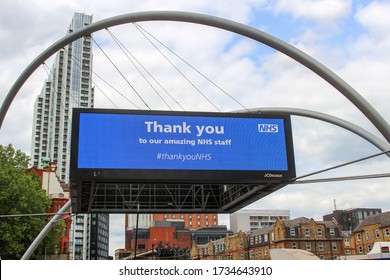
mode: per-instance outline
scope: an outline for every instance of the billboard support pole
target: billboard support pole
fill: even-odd
[[[138,235],[139,219],[139,208],[140,206],[138,202],[137,206],[136,223],[135,240],[135,245],[134,256],[134,260],[136,260],[137,256],[137,251],[138,239]]]

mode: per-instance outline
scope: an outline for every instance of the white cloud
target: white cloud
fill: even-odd
[[[365,6],[363,6],[357,11],[356,18],[363,26],[363,27],[367,28],[371,35],[378,41],[388,38],[388,31],[390,27],[390,19],[388,16],[390,12],[390,3],[387,1],[374,1]]]
[[[278,14],[281,13],[286,14],[290,14],[296,19],[302,19],[314,21],[321,25],[333,27],[337,25],[337,22],[341,20],[346,17],[349,13],[351,9],[352,1],[350,0],[341,1],[335,0],[297,0],[293,1],[285,0],[277,0],[272,6],[274,11]]]
[[[109,255],[114,257],[115,255],[115,251],[116,249],[125,248],[125,240],[124,236],[125,230],[125,218],[123,214],[110,214],[110,219],[109,230],[110,234],[109,247]]]

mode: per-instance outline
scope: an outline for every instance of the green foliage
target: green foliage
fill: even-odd
[[[46,193],[41,187],[41,181],[38,177],[27,172],[29,157],[19,150],[15,150],[12,145],[4,146],[0,145],[0,215],[32,214],[39,213],[45,213],[50,205],[50,199]],[[47,217],[43,216],[27,216],[25,217],[10,217],[0,218],[0,257],[3,259],[20,259],[24,253],[39,233],[47,223]],[[46,237],[48,244],[52,243],[58,236],[59,227],[55,227],[58,228]]]

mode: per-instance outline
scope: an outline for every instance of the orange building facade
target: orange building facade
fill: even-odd
[[[168,220],[173,221],[177,220],[182,221],[184,221],[185,226],[184,227],[191,230],[194,230],[206,227],[209,227],[218,225],[218,214],[195,214],[197,213],[189,214],[172,213],[168,214],[167,213],[163,214],[153,214],[153,221],[166,221]]]
[[[69,192],[63,190],[61,183],[57,175],[57,168],[55,163],[51,162],[45,167],[41,168],[34,167],[30,169],[30,172],[36,175],[41,179],[42,187],[47,193],[51,200],[51,204],[47,212],[49,214],[55,214],[68,202],[69,198]],[[54,258],[67,259],[69,255],[70,234],[71,226],[70,209],[67,214],[63,215],[62,220],[63,221],[62,234],[55,248],[55,254]],[[50,215],[47,219],[51,219],[54,215]]]

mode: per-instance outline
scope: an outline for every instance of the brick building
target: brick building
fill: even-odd
[[[215,240],[211,240],[206,244],[197,244],[193,241],[190,254],[190,258],[193,260],[243,260],[248,259],[248,242],[247,235],[241,231],[232,235],[226,234],[224,238],[219,239]]]
[[[42,168],[32,167],[30,170],[30,172],[38,176],[41,180],[42,188],[46,191],[48,195],[51,199],[51,204],[47,211],[48,214],[53,214],[57,213],[69,200],[69,192],[63,189],[62,183],[57,175],[57,167],[55,163],[48,161],[43,164]],[[70,211],[69,214],[63,215],[63,220],[62,235],[57,244],[55,248],[55,255],[49,257],[52,259],[69,259],[69,254],[70,234],[71,226]],[[48,216],[50,217],[50,219],[53,215]]]
[[[352,208],[344,210],[337,210],[333,211],[333,213],[322,216],[324,221],[330,221],[335,220],[338,224],[340,229],[344,231],[351,231],[357,227],[360,223],[362,221],[369,216],[377,214],[383,211],[379,208]]]
[[[164,213],[162,214],[153,214],[153,221],[179,220],[184,221],[185,227],[191,230],[199,229],[201,228],[214,226],[218,225],[218,214],[191,213],[190,214],[172,213]]]
[[[287,221],[278,220],[275,225],[274,230],[271,234],[272,247],[279,248],[301,249],[309,251],[315,254],[321,259],[338,259],[343,253],[343,242],[344,240],[339,229],[335,223],[331,221],[315,221],[311,218],[302,217]]]
[[[365,255],[372,249],[375,242],[390,242],[390,211],[387,212],[381,213],[366,217],[352,232],[353,236],[353,240],[357,255]]]
[[[332,222],[324,221],[315,221],[312,219],[303,217],[291,220],[277,220],[274,227],[256,229],[245,233],[241,231],[231,236],[225,236],[225,238],[211,241],[207,244],[203,245],[199,245],[194,242],[192,243],[191,254],[192,259],[228,259],[238,260],[242,259],[261,260],[266,260],[270,259],[270,250],[274,248],[281,249],[302,249],[311,252],[316,255],[321,259],[339,259],[343,254],[343,238],[336,224]]]

